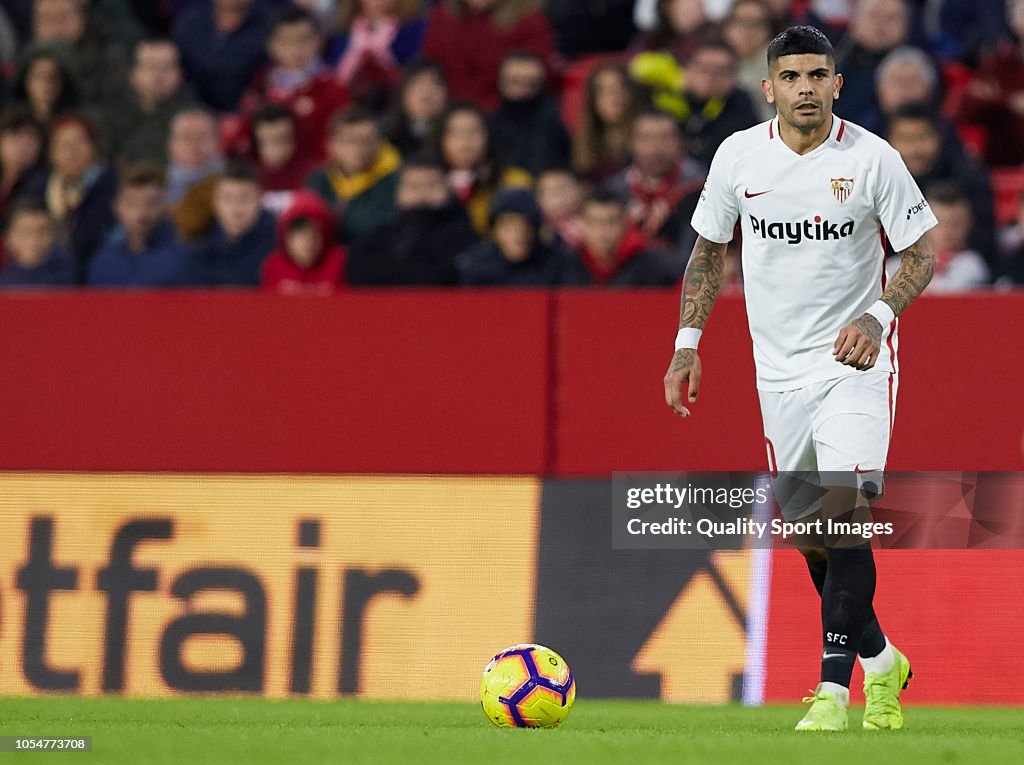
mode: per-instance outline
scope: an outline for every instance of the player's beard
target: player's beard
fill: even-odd
[[[831,116],[831,109],[829,105],[815,101],[811,102],[816,108],[811,111],[800,111],[800,107],[809,102],[800,102],[787,109],[787,120],[792,127],[801,133],[811,133],[820,128]]]

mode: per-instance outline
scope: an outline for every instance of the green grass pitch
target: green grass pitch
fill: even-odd
[[[476,705],[462,704],[200,698],[153,700],[60,698],[0,699],[0,735],[93,735],[93,753],[0,754],[0,758],[27,758],[35,763],[173,763],[177,765],[244,763],[327,763],[334,765],[398,763],[516,763],[569,763],[646,765],[650,763],[784,763],[811,762],[881,765],[885,763],[1024,763],[1024,708],[906,708],[907,728],[900,732],[869,733],[859,730],[861,709],[852,709],[850,732],[839,734],[798,734],[790,730],[802,713],[800,706],[769,706],[752,710],[737,706],[675,706],[651,702],[579,700],[563,728],[552,730],[500,730],[491,725]]]

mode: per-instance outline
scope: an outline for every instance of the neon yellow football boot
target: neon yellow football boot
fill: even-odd
[[[908,658],[893,646],[894,660],[893,668],[888,673],[865,673],[864,684],[864,691],[866,702],[862,725],[865,730],[902,729],[904,722],[900,699],[900,692],[908,687],[909,679],[913,676]]]
[[[796,724],[795,731],[844,731],[848,728],[847,711],[834,697],[832,693],[821,690],[820,684],[815,690],[811,691],[812,695],[804,698],[803,703],[811,703],[811,706],[801,721]]]

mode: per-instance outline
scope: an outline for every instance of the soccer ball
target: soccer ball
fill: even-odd
[[[556,727],[565,720],[574,703],[576,690],[573,674],[563,659],[551,649],[535,644],[520,644],[508,648],[496,655],[485,667],[480,688],[481,703],[485,714],[491,722],[500,727]]]

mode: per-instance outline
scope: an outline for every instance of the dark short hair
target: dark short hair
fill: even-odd
[[[692,61],[701,51],[708,50],[715,50],[725,52],[735,64],[738,60],[738,55],[734,49],[723,39],[719,37],[705,37],[697,42],[692,49],[688,61]]]
[[[119,174],[118,191],[154,186],[162,188],[166,185],[166,177],[164,171],[156,164],[146,161],[141,161],[126,165]]]
[[[605,184],[597,187],[590,192],[585,198],[582,206],[585,207],[590,204],[613,205],[620,208],[625,211],[628,203],[624,193],[615,188]]]
[[[285,229],[285,234],[290,234],[297,230],[304,229],[312,229],[320,232],[320,225],[315,219],[307,215],[295,217],[288,222]]]
[[[315,17],[312,12],[304,8],[293,5],[288,5],[273,17],[273,25],[272,29],[275,31],[282,26],[306,23],[310,25],[319,33],[319,27]]]
[[[251,163],[245,160],[239,159],[228,163],[218,177],[218,181],[230,181],[254,184],[261,187],[261,183],[260,178],[256,170]]]
[[[950,206],[960,204],[969,204],[968,198],[962,186],[955,181],[946,180],[934,182],[927,187],[925,197],[929,204],[937,204]]]
[[[6,221],[5,230],[9,231],[17,217],[28,215],[38,215],[46,217],[53,227],[54,221],[49,211],[41,201],[30,198],[22,198],[16,200],[12,206]]]
[[[220,120],[216,112],[206,106],[195,102],[184,104],[173,113],[169,123],[171,127],[180,119],[187,115],[199,115],[209,122],[217,133],[219,139],[220,124]]]
[[[20,132],[29,128],[37,133],[42,141],[45,134],[42,126],[35,118],[27,104],[16,103],[9,106],[0,113],[0,134]]]
[[[367,123],[371,123],[380,130],[378,118],[374,112],[360,105],[355,105],[337,112],[331,119],[330,124],[330,135],[335,135],[341,128],[353,125]]]
[[[769,65],[782,56],[808,54],[825,55],[834,65],[835,57],[833,46],[826,36],[819,30],[811,26],[803,25],[791,27],[778,34],[769,44],[767,50],[767,61]]]
[[[930,123],[937,128],[936,112],[932,106],[924,102],[912,102],[901,105],[890,115],[888,120],[890,125],[897,119],[904,119],[918,121],[924,121]]]
[[[288,107],[280,103],[270,103],[261,108],[253,115],[251,123],[254,130],[261,124],[274,123],[286,120],[294,125],[296,121],[294,114]]]
[[[402,70],[399,90],[405,89],[410,81],[424,74],[429,74],[435,77],[447,87],[447,78],[444,70],[440,63],[432,59],[423,58],[411,61],[404,66]]]
[[[631,131],[635,130],[636,125],[642,120],[647,119],[667,120],[672,123],[677,133],[681,136],[682,132],[677,118],[671,114],[660,110],[652,106],[647,106],[640,109],[634,117],[631,126]]]

